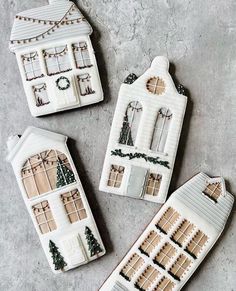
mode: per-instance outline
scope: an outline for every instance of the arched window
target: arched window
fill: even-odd
[[[21,170],[21,175],[23,184],[28,197],[29,198],[43,194],[53,190],[75,182],[75,177],[68,160],[65,154],[55,150],[46,150],[29,158],[24,164]]]
[[[134,146],[136,137],[137,135],[139,125],[142,113],[142,105],[137,101],[133,101],[129,103],[125,112],[125,115],[123,119],[123,123],[122,128],[120,133],[119,142],[121,144],[132,146]]]
[[[160,152],[164,152],[166,142],[169,128],[172,117],[172,114],[170,110],[166,108],[161,108],[158,112],[154,128],[153,133],[150,149],[154,151]]]

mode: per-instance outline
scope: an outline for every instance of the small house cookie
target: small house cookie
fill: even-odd
[[[117,267],[105,282],[99,291],[138,291],[147,291],[151,290],[158,291],[175,291],[180,290],[192,275],[218,239],[224,228],[229,215],[232,209],[234,199],[232,195],[226,191],[225,186],[224,179],[220,177],[216,178],[211,178],[203,173],[199,173],[174,192],[160,210]]]
[[[158,203],[164,203],[166,198],[172,174],[187,101],[187,97],[181,94],[179,94],[168,71],[169,67],[169,61],[164,57],[156,57],[153,61],[150,68],[138,79],[134,74],[129,75],[121,87],[113,120],[99,188],[102,191],[150,201]]]
[[[30,110],[33,116],[38,116],[87,105],[95,103],[103,100],[103,93],[94,52],[90,38],[92,29],[90,25],[73,2],[65,0],[49,0],[49,5],[24,11],[16,15],[11,33],[10,42],[10,50],[15,53],[19,67]]]
[[[43,248],[52,270],[57,273],[71,269],[96,259],[105,254],[105,249],[100,236],[82,186],[80,180],[66,144],[67,137],[63,135],[32,127],[28,127],[22,136],[13,136],[8,139],[8,146],[9,152],[7,159],[12,165],[20,189],[27,208],[40,239]]]

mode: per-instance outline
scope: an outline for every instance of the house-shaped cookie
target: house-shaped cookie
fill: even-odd
[[[153,219],[149,225],[107,280],[99,291],[105,291],[109,290],[114,291],[147,291],[151,290],[156,291],[179,291],[193,274],[218,239],[224,228],[229,215],[232,209],[234,198],[231,194],[226,191],[223,178],[211,178],[203,173],[199,173],[174,192]],[[204,281],[202,285],[204,291]]]
[[[28,127],[22,136],[13,136],[9,138],[8,143],[9,154],[6,159],[11,163],[22,195],[27,208],[40,239],[43,248],[52,270],[57,273],[62,271],[66,271],[93,260],[105,254],[105,250],[77,172],[66,144],[67,137],[62,135],[37,128],[32,127]]]
[[[86,20],[73,2],[65,0],[49,0],[49,5],[25,11],[17,14],[14,21],[10,39],[10,50],[15,53],[31,113],[34,117],[59,111],[83,106],[95,103],[103,100],[103,93],[93,48],[90,39],[92,29],[90,25]]]
[[[137,198],[159,203],[164,203],[166,198],[171,178],[186,107],[187,97],[178,93],[171,77],[168,71],[170,65],[166,57],[156,57],[153,61],[150,68],[141,76],[138,78],[133,74],[129,76],[121,86],[112,125],[106,154],[100,184],[100,190],[106,192]]]

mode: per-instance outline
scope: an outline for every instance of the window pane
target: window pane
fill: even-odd
[[[174,278],[179,281],[181,280],[183,275],[184,275],[191,263],[191,262],[185,255],[181,254],[177,259],[170,269],[169,274]]]
[[[43,84],[36,85],[32,87],[33,93],[34,93],[35,101],[35,105],[38,107],[46,105],[50,103],[47,92],[47,88],[46,83],[41,83]]]
[[[148,177],[147,183],[146,186],[146,194],[154,196],[157,196],[159,192],[161,182],[162,178],[162,176],[158,174],[150,173]]]
[[[87,216],[86,211],[84,207],[82,199],[78,190],[77,189],[63,194],[61,195],[61,199],[63,203],[69,219],[71,223],[73,223],[79,220],[85,219]]]
[[[52,231],[56,229],[56,225],[51,211],[50,208],[49,204],[47,200],[46,200],[32,206],[32,209],[37,223],[42,234]]]
[[[149,256],[150,254],[155,248],[158,244],[160,242],[161,238],[155,231],[151,231],[147,237],[144,241],[139,248],[140,251],[146,255]]]
[[[115,165],[111,165],[109,176],[108,180],[107,185],[111,187],[119,188],[121,185],[124,173],[124,169],[126,169],[122,166]]]
[[[134,286],[140,290],[148,290],[158,277],[159,273],[153,266],[149,265],[139,277],[136,282]]]
[[[75,182],[75,177],[68,160],[65,155],[57,151],[53,150],[47,150],[31,157],[26,161],[21,171],[22,181],[29,199],[34,196],[42,194]]]
[[[166,142],[169,129],[172,117],[172,114],[169,109],[165,108],[161,108],[158,113],[157,116],[156,122],[154,127],[151,145],[151,150],[160,152],[164,152]]]
[[[53,75],[58,74],[64,72],[70,71],[72,69],[71,66],[68,54],[68,50],[67,46],[60,46],[62,47],[57,47],[44,50],[43,53],[45,61],[47,71],[48,75]]]
[[[39,57],[37,52],[33,52],[31,53],[22,55],[21,57],[25,73],[26,79],[28,81],[39,78],[44,76],[41,70],[39,61]]]
[[[178,212],[176,211],[171,207],[169,207],[165,213],[162,216],[156,225],[157,228],[164,233],[167,234],[169,231],[174,225],[177,221],[179,217],[180,216]]]
[[[91,77],[87,72],[86,74],[78,75],[77,77],[79,85],[80,92],[81,96],[85,96],[87,95],[94,94],[95,92],[92,87],[91,78]]]
[[[72,44],[72,47],[75,60],[77,69],[78,68],[81,69],[85,68],[90,67],[92,66],[88,50],[88,47],[86,42],[80,42],[78,43]]]
[[[173,282],[169,279],[165,277],[163,277],[160,281],[156,287],[155,289],[154,287],[154,291],[172,291],[175,285],[174,282]]]
[[[123,276],[126,280],[130,281],[133,276],[137,271],[144,263],[144,261],[140,256],[135,253],[135,254],[131,256],[131,257],[128,261],[126,265],[124,266],[120,272],[120,275]]]
[[[154,261],[154,263],[165,269],[168,263],[169,263],[176,253],[176,249],[169,243],[165,243],[165,244],[160,251],[156,256],[153,261]]]
[[[141,118],[142,112],[142,105],[137,101],[133,101],[128,104],[124,117],[119,139],[119,143],[131,146],[134,146]]]
[[[194,227],[195,226],[188,221],[189,220],[184,219],[180,225],[174,233],[171,238],[173,241],[177,243],[180,247],[182,246],[184,242],[186,242],[192,231]]]
[[[192,239],[188,244],[186,248],[186,250],[192,257],[196,259],[199,255],[201,251],[205,245],[208,239],[208,238],[202,231],[198,230]]]

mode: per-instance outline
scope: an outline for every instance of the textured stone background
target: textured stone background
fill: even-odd
[[[69,290],[92,291],[97,289],[120,260],[159,209],[159,205],[105,194],[98,191],[98,185],[114,110],[120,85],[129,72],[140,74],[148,68],[153,57],[157,55],[167,55],[172,63],[171,72],[175,79],[184,84],[190,92],[186,116],[171,186],[170,193],[197,172],[204,171],[211,175],[223,175],[227,180],[228,189],[236,194],[236,156],[235,152],[236,136],[236,81],[236,61],[235,57],[236,45],[236,1],[212,0],[185,1],[177,0],[78,0],[79,7],[93,26],[94,32],[92,39],[97,57],[105,95],[105,101],[97,105],[36,119],[30,116],[15,58],[8,50],[8,41],[13,18],[16,12],[46,4],[46,0],[5,0],[0,3],[1,52],[0,67],[1,84],[0,88],[1,150],[0,177],[0,291],[30,291],[36,290],[65,291]],[[106,256],[92,263],[61,275],[55,276],[50,270],[35,231],[20,194],[10,165],[4,161],[7,153],[5,143],[9,134],[22,133],[29,124],[66,134],[70,137],[69,146],[108,252]],[[228,223],[227,230],[210,253],[207,259],[186,286],[184,290],[229,291],[236,290],[236,252],[235,248],[236,234],[235,210]]]

